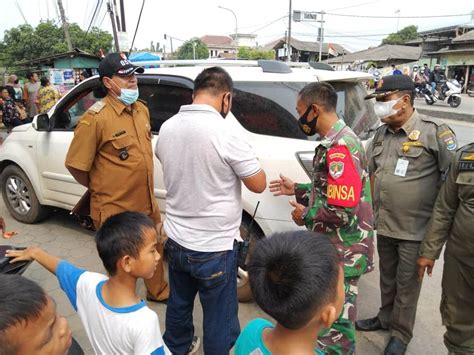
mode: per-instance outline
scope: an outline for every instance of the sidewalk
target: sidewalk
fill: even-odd
[[[444,102],[437,102],[432,105],[427,105],[424,99],[418,98],[415,99],[415,106],[419,112],[428,116],[445,119],[449,119],[453,120],[464,121],[474,123],[474,97],[470,97],[463,93],[460,106],[456,108],[453,108],[448,104]]]

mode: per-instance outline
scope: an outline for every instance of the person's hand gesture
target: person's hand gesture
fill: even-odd
[[[280,174],[280,179],[278,180],[271,180],[269,186],[270,192],[272,192],[274,196],[278,196],[285,195],[291,196],[295,194],[294,183],[291,179]]]
[[[290,205],[294,207],[294,209],[291,214],[292,216],[293,221],[299,226],[303,226],[305,223],[303,217],[305,206],[296,202],[297,201],[289,201]]]
[[[426,269],[426,273],[431,277],[433,268],[434,268],[435,260],[430,259],[425,257],[419,257],[417,261],[418,273],[418,277],[419,281],[422,281]]]
[[[37,248],[35,247],[29,247],[29,248],[22,250],[7,250],[5,256],[13,258],[9,263],[13,263],[21,261],[28,261],[33,260],[35,259],[33,255],[37,250]]]

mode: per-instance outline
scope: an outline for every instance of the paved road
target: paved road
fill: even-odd
[[[440,118],[445,119],[452,119],[471,122],[474,123],[474,97],[471,97],[463,93],[460,107],[455,108],[449,107],[451,106],[444,102],[438,102],[432,105],[427,105],[424,99],[417,98],[415,101],[415,106],[421,113]]]
[[[92,233],[82,229],[68,213],[60,210],[54,211],[48,219],[38,225],[28,225],[17,222],[9,216],[4,204],[0,201],[0,214],[4,216],[9,230],[15,230],[20,233],[9,241],[1,239],[0,244],[12,244],[19,246],[38,245],[53,254],[62,257],[83,268],[98,272],[105,272],[96,251]],[[438,310],[438,306],[440,299],[440,283],[441,269],[439,265],[434,271],[434,276],[425,282],[422,289],[415,331],[415,337],[408,349],[407,355],[431,354],[432,355],[445,354],[442,342],[443,330]],[[59,312],[68,319],[73,335],[84,349],[86,354],[92,354],[92,350],[78,317],[60,289],[55,277],[35,263],[23,274],[37,282],[56,300]],[[369,317],[375,315],[380,304],[378,289],[378,269],[361,279],[359,290],[359,317]],[[371,333],[358,333],[358,354],[370,355],[381,354],[388,336],[387,332],[373,332]],[[242,327],[250,320],[257,317],[265,317],[264,313],[253,303],[240,304],[239,313],[240,320]],[[202,310],[197,299],[194,315],[196,330],[196,334],[202,337]],[[159,304],[151,304],[151,308],[157,312],[160,319],[161,329],[164,331],[165,305]],[[144,284],[140,281],[138,291],[144,298],[145,294]]]

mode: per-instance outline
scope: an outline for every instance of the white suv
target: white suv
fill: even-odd
[[[361,82],[371,78],[368,74],[359,72],[323,70],[298,63],[291,67],[284,63],[272,61],[193,61],[176,63],[159,62],[161,68],[147,69],[144,74],[138,75],[140,98],[148,103],[151,119],[152,132],[157,136],[163,122],[178,112],[181,105],[192,103],[193,80],[207,66],[217,65],[224,66],[234,80],[234,91],[232,111],[226,118],[236,129],[243,132],[254,149],[269,179],[277,178],[280,171],[296,181],[309,181],[309,172],[312,168],[312,160],[318,140],[318,136],[308,137],[298,127],[295,107],[298,92],[309,82],[328,81],[334,86],[338,94],[337,114],[365,141],[377,123],[371,102],[363,101],[366,92]],[[71,210],[85,191],[84,187],[78,184],[67,171],[64,164],[75,126],[82,115],[94,102],[101,99],[96,94],[100,80],[95,77],[82,82],[65,95],[48,113],[36,116],[32,123],[14,128],[0,148],[1,187],[5,204],[13,217],[21,222],[34,223],[46,218],[50,206]],[[275,198],[268,190],[258,195],[243,189],[242,233],[247,233],[255,207],[260,202],[250,234],[256,238],[275,232],[297,228],[291,219],[288,198],[283,197]],[[166,192],[164,188],[162,170],[159,160],[155,159],[155,193],[162,213],[165,213]]]

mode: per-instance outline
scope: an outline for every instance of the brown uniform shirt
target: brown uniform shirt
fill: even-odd
[[[380,126],[367,150],[370,174],[375,176],[374,187],[374,208],[377,233],[381,235],[406,240],[421,241],[424,237],[428,222],[430,218],[443,175],[448,169],[451,159],[457,147],[457,141],[455,135],[447,125],[420,114],[415,111],[409,120],[396,132],[387,125]]]
[[[66,165],[89,173],[89,190],[91,194],[91,215],[92,219],[102,224],[107,218],[115,214],[126,211],[136,211],[145,213],[158,222],[160,218],[159,210],[156,203],[154,194],[152,138],[148,108],[139,101],[133,104],[130,110],[118,100],[108,95],[107,97],[93,105],[80,120],[75,130],[74,137],[69,149],[66,159]]]

